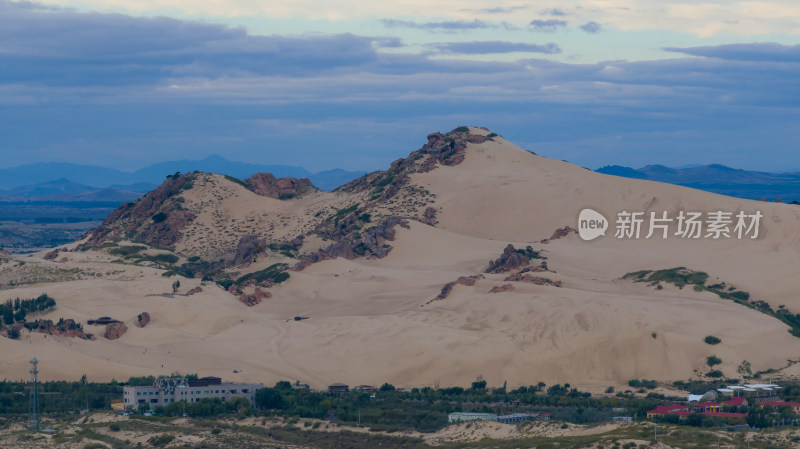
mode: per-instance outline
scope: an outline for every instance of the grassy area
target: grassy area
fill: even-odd
[[[723,282],[711,284],[707,284],[709,276],[706,272],[692,270],[685,267],[678,267],[670,269],[654,270],[643,270],[625,274],[622,279],[630,279],[636,282],[645,282],[658,289],[662,289],[661,282],[675,285],[681,289],[690,284],[694,290],[699,292],[708,291],[717,295],[721,298],[731,300],[737,303],[756,310],[773,317],[787,324],[790,328],[789,332],[794,336],[800,338],[800,314],[794,314],[781,305],[776,311],[767,301],[752,299],[750,293]]]

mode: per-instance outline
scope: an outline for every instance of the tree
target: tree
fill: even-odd
[[[286,403],[278,388],[264,387],[266,388],[259,389],[256,393],[255,401],[258,406],[265,409],[283,409],[286,407]]]
[[[179,280],[176,280],[172,285],[173,294],[176,294],[178,291],[181,285]]]
[[[388,383],[384,383],[380,388],[380,391],[395,391],[395,386],[387,382]]]

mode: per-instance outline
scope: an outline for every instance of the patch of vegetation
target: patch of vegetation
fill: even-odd
[[[154,447],[164,447],[173,441],[175,437],[169,434],[163,434],[161,435],[152,437],[147,440],[149,444]]]
[[[251,273],[246,274],[233,281],[233,284],[238,285],[242,285],[251,280],[254,280],[260,284],[267,282],[273,284],[278,284],[290,278],[289,273],[285,271],[288,265],[284,263],[276,263],[265,269]]]
[[[516,252],[524,256],[529,260],[534,259],[546,259],[546,257],[542,256],[539,251],[535,251],[531,246],[527,246],[523,249],[517,247]]]
[[[296,197],[296,195],[297,194],[293,193],[286,192],[284,193],[279,194],[279,200],[288,200],[292,199]]]
[[[468,134],[470,132],[468,127],[466,126],[460,126],[456,128],[451,132],[463,133],[467,133]]]
[[[168,217],[167,213],[162,212],[158,212],[152,216],[152,219],[154,223],[160,223],[165,221]]]
[[[628,385],[634,388],[641,388],[654,389],[658,387],[658,382],[655,380],[637,379],[633,379],[628,381]]]
[[[127,245],[118,247],[109,250],[109,254],[114,255],[125,257],[131,257],[139,253],[139,252],[147,249],[147,247],[139,245]]]
[[[708,366],[712,367],[716,365],[722,364],[722,360],[718,357],[714,355],[712,355],[707,357],[706,361],[707,361]]]
[[[687,285],[692,285],[695,291],[709,291],[717,294],[720,298],[727,299],[756,310],[776,318],[790,326],[789,332],[794,336],[800,338],[800,314],[793,314],[787,309],[782,307],[774,311],[768,302],[761,300],[752,300],[749,292],[739,290],[723,283],[717,283],[706,286],[705,284],[709,276],[704,272],[693,271],[684,267],[677,267],[669,269],[655,271],[651,270],[643,270],[625,274],[622,279],[632,279],[636,282],[646,282],[658,288],[661,281],[673,284],[681,288]]]
[[[32,299],[23,299],[17,298],[13,300],[8,300],[4,303],[0,305],[0,316],[5,324],[10,326],[19,321],[24,321],[27,315],[31,313],[44,312],[51,310],[56,307],[56,303],[54,299],[43,293],[39,297]]]
[[[250,188],[245,182],[239,179],[229,175],[223,175],[225,179],[226,179],[232,182],[240,185],[249,190]]]
[[[707,373],[706,372],[706,376],[712,378],[719,378],[723,377],[724,374],[719,370],[713,370]]]
[[[705,337],[704,342],[707,344],[711,345],[715,345],[721,343],[721,339],[715,336],[710,335]]]

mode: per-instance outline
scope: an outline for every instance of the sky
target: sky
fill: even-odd
[[[793,1],[570,0],[555,1],[411,0],[406,2],[215,0],[60,0],[0,2],[0,168],[36,162],[70,162],[133,170],[161,161],[202,158],[215,154],[237,161],[301,166],[313,171],[328,169],[377,170],[425,144],[427,134],[464,125],[485,126],[526,149],[593,169],[606,165],[645,166],[720,163],[738,168],[768,171],[800,170],[800,3]]]

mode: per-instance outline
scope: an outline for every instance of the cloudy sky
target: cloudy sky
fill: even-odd
[[[752,1],[596,0],[548,1],[414,0],[397,3],[337,0],[51,0],[27,2],[0,2],[0,168],[41,161],[77,162],[130,170],[164,160],[197,159],[214,154],[246,162],[299,165],[315,171],[333,167],[376,170],[424,144],[426,133],[465,125],[486,126],[532,152],[594,168],[609,164],[623,165],[721,163],[739,168],[779,171],[800,168],[800,4],[795,0]]]

